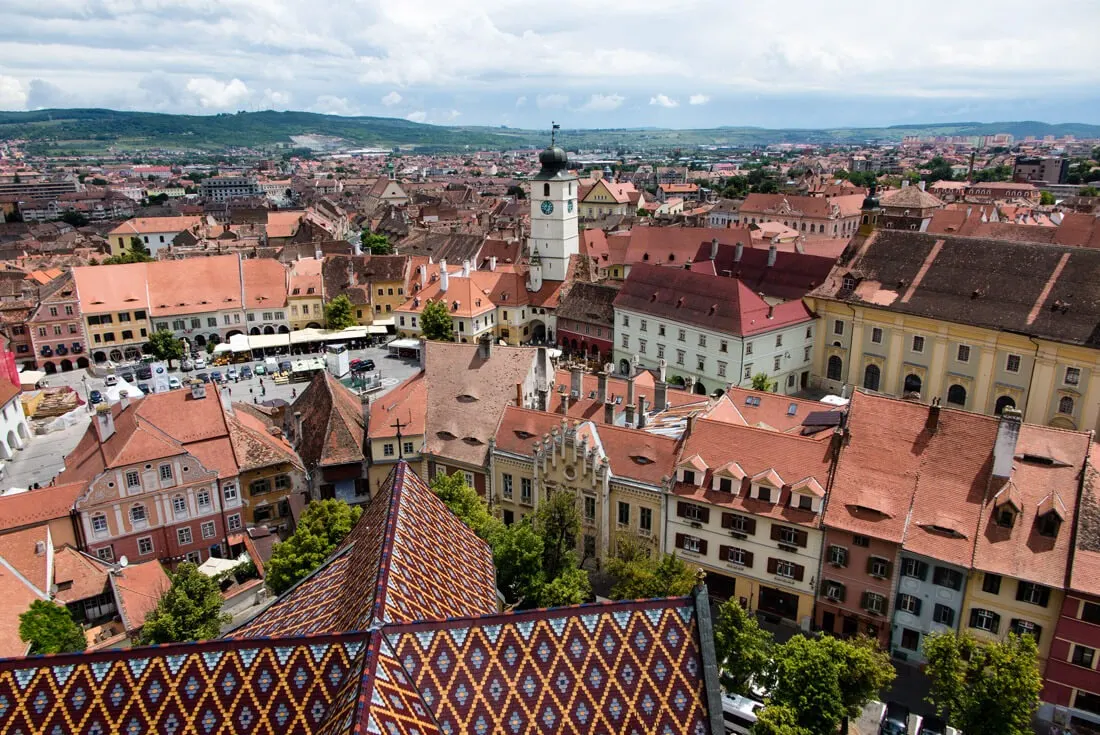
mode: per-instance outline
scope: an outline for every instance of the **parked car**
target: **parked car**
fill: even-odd
[[[250,379],[253,375],[251,367],[245,364],[240,370],[239,375],[240,379]]]
[[[357,358],[350,360],[349,367],[352,371],[358,371],[363,364],[364,360]]]
[[[168,381],[169,389],[172,390],[181,388],[182,384],[178,377],[174,376],[169,376]]]
[[[180,364],[180,370],[184,372],[191,372],[194,368],[194,363],[189,359],[183,359]]]
[[[225,374],[227,380],[233,380],[238,377],[238,373],[236,368],[231,366],[227,370]]]
[[[196,378],[205,383],[210,383],[211,379],[209,374],[205,372],[196,374]]]
[[[280,371],[285,372],[290,372],[292,369],[292,365],[290,361],[283,361],[279,363],[279,367]]]
[[[136,381],[135,380],[134,373],[131,371],[120,371],[117,375],[119,379],[120,379],[128,383],[132,383]]]
[[[149,384],[143,382],[137,384],[137,388],[141,391],[143,395],[147,395],[153,392]]]
[[[194,368],[197,370],[205,369],[207,367],[207,363],[205,357],[200,356],[194,360]]]
[[[142,380],[148,380],[152,379],[152,369],[147,365],[143,365],[137,369],[136,374],[137,379]]]
[[[880,735],[906,735],[908,732],[909,711],[907,707],[897,702],[892,701],[886,703],[886,713],[880,727]]]
[[[92,390],[89,395],[89,400],[92,405],[95,405],[103,402],[104,398],[101,392],[97,390]]]
[[[267,372],[265,365],[262,363],[256,365],[254,369],[254,374],[258,376],[265,375]]]
[[[367,359],[362,362],[363,370],[368,371],[373,371],[376,369],[376,365],[372,359]]]
[[[118,381],[117,375],[113,374],[109,374],[104,377],[104,382],[106,386],[112,386],[117,385]]]
[[[210,375],[212,382],[217,383],[221,383],[224,379],[222,373],[219,371],[213,371]]]
[[[919,735],[947,735],[948,731],[948,727],[944,721],[937,717],[928,717],[923,720],[919,731]]]

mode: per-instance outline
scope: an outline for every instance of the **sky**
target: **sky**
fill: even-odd
[[[1100,1],[1068,0],[1053,4],[1007,0],[924,0],[920,3],[789,0],[776,4],[746,0],[634,0],[626,4],[563,0],[540,4],[519,0],[4,0],[0,37],[0,110],[91,107],[197,114],[271,109],[395,117],[428,123],[546,128],[552,119],[567,128],[760,126],[805,128],[969,121],[1029,120],[1100,123]]]

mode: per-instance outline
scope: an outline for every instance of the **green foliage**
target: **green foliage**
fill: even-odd
[[[969,735],[1024,735],[1032,732],[1031,719],[1038,705],[1041,682],[1037,660],[1037,646],[1032,636],[1009,634],[1006,640],[982,644],[968,634],[934,633],[926,636],[921,648],[928,661],[926,672],[932,683],[930,701],[952,726]]]
[[[74,622],[67,608],[46,600],[35,600],[20,616],[19,636],[23,642],[31,644],[30,654],[51,654],[83,651],[86,647],[86,639],[82,628]]]
[[[636,216],[644,218],[651,216],[650,211],[644,207],[639,207],[636,211]]]
[[[95,186],[108,186],[108,181],[104,179],[97,177],[91,178],[91,184]]]
[[[738,600],[731,599],[720,605],[714,627],[714,645],[719,667],[722,686],[726,691],[747,696],[750,692],[750,684],[753,680],[761,681],[767,678],[774,641],[770,632],[761,628],[756,617],[744,609]]]
[[[1095,197],[1100,196],[1100,188],[1093,186],[1086,186],[1078,191],[1078,196],[1087,197]]]
[[[769,703],[789,707],[795,715],[798,725],[813,733],[832,734],[845,718],[858,716],[863,706],[874,698],[894,680],[895,672],[887,654],[879,649],[875,641],[865,637],[843,640],[829,636],[809,638],[800,635],[775,648],[769,682],[772,686]]]
[[[1047,191],[1040,191],[1040,205],[1045,206],[1053,206],[1056,202],[1055,198],[1053,194]]]
[[[171,361],[182,359],[184,354],[182,341],[169,330],[157,330],[150,337],[145,346],[145,351],[160,360],[165,360],[171,368]]]
[[[389,255],[394,253],[394,249],[387,236],[381,234],[371,233],[364,230],[361,234],[361,242],[363,251],[375,255]]]
[[[991,167],[975,171],[972,178],[974,182],[988,182],[1009,181],[1012,176],[1012,166],[1006,165]]]
[[[473,487],[469,487],[461,473],[456,472],[449,475],[439,474],[431,480],[430,486],[433,491],[455,515],[484,540],[490,541],[501,525],[500,521],[493,517],[489,512],[485,502]]]
[[[295,531],[286,541],[276,544],[267,567],[266,584],[275,594],[281,594],[320,566],[347,535],[360,517],[363,508],[349,506],[345,501],[333,499],[310,502],[301,518]]]
[[[669,385],[673,385],[683,387],[686,385],[685,377],[678,375],[673,375],[668,377],[667,381]]]
[[[353,314],[353,306],[349,298],[344,294],[340,294],[327,303],[324,308],[324,315],[327,328],[331,330],[340,330],[357,325],[356,319]]]
[[[937,155],[920,167],[930,169],[927,180],[933,182],[944,180],[951,180],[953,177],[952,165],[941,156]]]
[[[771,392],[776,389],[777,383],[769,378],[766,373],[761,372],[752,376],[751,386],[754,390]]]
[[[757,713],[757,721],[752,729],[753,735],[814,735],[810,730],[799,725],[796,711],[788,706],[777,704],[769,704]]]
[[[155,260],[147,254],[135,253],[128,250],[120,254],[106,258],[102,261],[101,265],[115,265],[148,262]]]
[[[88,219],[81,213],[74,211],[66,211],[61,215],[60,220],[74,227],[82,227],[88,225]]]
[[[522,200],[526,199],[526,193],[522,187],[517,184],[512,184],[507,190],[506,194],[513,197],[518,200]]]
[[[496,567],[498,588],[508,602],[529,607],[536,605],[541,598],[545,579],[542,569],[543,541],[526,517],[521,522],[501,527],[492,539],[494,562]]]
[[[554,579],[568,569],[576,564],[575,556],[576,538],[580,528],[580,515],[577,508],[576,496],[569,492],[555,492],[538,505],[535,515],[534,526],[543,539],[543,569],[547,579]]]
[[[682,559],[674,555],[664,555],[658,560],[651,559],[647,553],[647,548],[639,541],[623,537],[618,542],[617,555],[607,561],[606,570],[615,582],[609,594],[612,599],[622,600],[687,596],[695,586],[695,575]]]
[[[552,607],[581,604],[591,599],[592,591],[587,572],[574,565],[562,569],[559,575],[543,586],[540,596],[540,604],[544,607]]]
[[[172,581],[171,587],[162,595],[155,609],[147,615],[141,631],[140,642],[147,645],[212,639],[219,636],[221,625],[229,621],[231,617],[220,612],[223,600],[217,581],[199,572],[196,564],[185,562],[179,565],[174,573],[169,574]]]
[[[437,341],[453,341],[453,323],[446,302],[442,300],[430,300],[425,304],[420,316],[420,323],[421,331],[426,339]]]

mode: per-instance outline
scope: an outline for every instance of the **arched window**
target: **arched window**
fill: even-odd
[[[131,524],[136,526],[143,525],[147,522],[146,508],[143,504],[137,503],[132,506],[129,512]]]
[[[827,365],[827,378],[830,380],[838,381],[842,380],[843,363],[839,356],[834,355],[829,358]]]
[[[963,386],[955,384],[950,387],[947,393],[947,403],[950,404],[960,406],[965,406],[966,402],[967,394],[966,390]]]
[[[1000,396],[995,403],[995,415],[1001,415],[1006,408],[1015,408],[1016,404],[1013,398],[1009,396]]]
[[[903,387],[903,392],[907,394],[910,393],[920,393],[922,385],[922,381],[920,377],[914,374],[910,374],[905,377]]]
[[[544,183],[543,189],[543,193],[544,197],[549,197],[550,195],[550,184],[548,183]]]
[[[881,371],[877,365],[869,364],[865,369],[863,387],[868,390],[874,391],[878,391],[880,386]]]
[[[1060,399],[1058,406],[1058,412],[1062,414],[1071,415],[1074,413],[1074,399],[1068,396],[1065,396]]]

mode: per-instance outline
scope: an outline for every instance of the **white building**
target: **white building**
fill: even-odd
[[[0,459],[11,460],[15,451],[23,448],[30,437],[30,433],[20,399],[21,389],[4,378],[0,378]]]

